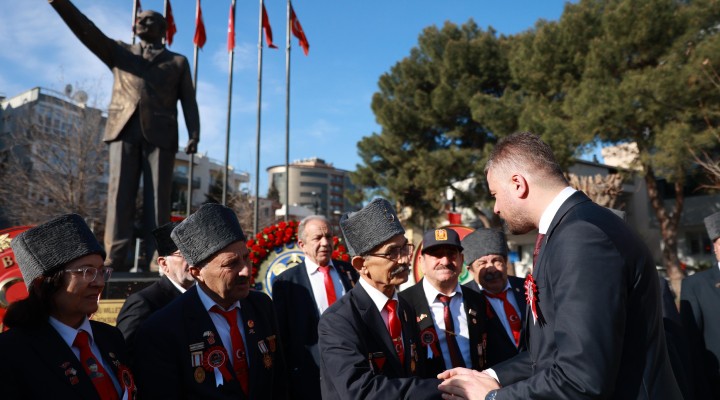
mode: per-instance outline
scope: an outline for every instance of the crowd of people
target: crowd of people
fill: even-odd
[[[454,229],[440,227],[424,232],[416,268],[421,268],[424,278],[400,292],[398,288],[408,280],[414,249],[392,205],[386,199],[375,198],[360,210],[342,215],[339,224],[351,257],[349,263],[331,259],[334,238],[329,222],[322,216],[308,216],[298,225],[298,243],[305,261],[278,276],[272,287],[272,297],[250,288],[251,265],[246,237],[233,210],[218,204],[207,204],[181,222],[164,225],[153,231],[163,278],[127,299],[113,327],[90,319],[113,268],[104,265],[105,252],[80,215],[66,214],[19,234],[11,244],[30,296],[9,307],[3,323],[10,329],[0,335],[0,387],[5,399],[79,398],[96,399],[581,399],[719,399],[720,270],[717,266],[684,280],[677,331],[668,331],[656,268],[648,249],[623,219],[569,186],[548,145],[531,133],[518,133],[500,140],[490,155],[485,172],[495,211],[514,235],[539,230],[531,274],[524,280],[508,275],[508,242],[502,230],[480,228],[461,238]],[[717,254],[720,250],[720,212],[705,220]],[[465,264],[474,280],[462,286],[458,280]],[[678,356],[672,338],[682,338],[689,349]],[[676,358],[691,359],[681,371]]]

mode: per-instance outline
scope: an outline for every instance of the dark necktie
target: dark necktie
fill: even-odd
[[[545,236],[545,234],[539,233],[537,236],[535,245],[533,253],[533,266],[534,268],[540,249],[541,249],[543,240]]]
[[[401,323],[397,314],[397,300],[391,299],[385,304],[385,309],[388,314],[388,327],[391,339],[401,364],[404,365],[404,350],[401,333]]]
[[[451,362],[453,368],[460,367],[466,367],[456,339],[456,334],[452,317],[449,305],[450,305],[451,297],[443,295],[438,295],[438,298],[444,307],[444,313],[445,335],[446,340],[450,355]]]
[[[327,298],[328,306],[331,306],[336,300],[336,294],[334,284],[330,272],[330,266],[320,266],[319,269],[322,274],[323,274],[324,278],[324,282],[326,294]]]
[[[228,311],[223,310],[216,305],[211,308],[211,311],[222,315],[227,321],[230,327],[232,350],[233,368],[236,376],[245,394],[248,394],[248,377],[248,367],[244,342],[238,326],[237,315],[238,311],[236,307]]]
[[[102,400],[118,400],[118,394],[110,378],[100,362],[96,358],[92,352],[89,343],[89,336],[87,332],[81,330],[77,334],[73,344],[80,352],[80,360],[85,371],[90,378],[97,392]]]
[[[501,299],[503,303],[503,308],[513,336],[515,342],[516,348],[519,344],[521,327],[521,320],[517,312],[507,298],[508,290],[495,294],[491,293],[486,290],[484,293],[489,298]]]

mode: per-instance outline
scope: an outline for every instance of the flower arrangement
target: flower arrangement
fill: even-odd
[[[264,228],[253,237],[247,241],[247,246],[250,252],[249,256],[252,263],[252,274],[253,280],[256,278],[261,264],[265,261],[272,252],[280,253],[284,247],[290,248],[294,247],[298,239],[297,235],[298,221],[282,221],[278,223]],[[336,259],[345,261],[349,261],[350,258],[346,248],[338,237],[334,235],[333,240],[333,246],[332,259]]]

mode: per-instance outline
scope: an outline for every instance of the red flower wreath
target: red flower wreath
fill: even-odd
[[[256,234],[254,238],[248,240],[246,244],[250,252],[249,256],[252,263],[252,272],[253,282],[257,277],[260,265],[265,261],[272,252],[281,252],[284,247],[292,248],[297,241],[297,235],[298,221],[282,221],[276,224],[266,227]],[[346,248],[338,237],[333,236],[333,246],[332,259],[337,259],[345,261],[349,261],[350,258]]]

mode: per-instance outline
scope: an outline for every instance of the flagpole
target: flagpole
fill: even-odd
[[[138,2],[137,0],[133,0],[132,22],[132,44],[134,45],[136,40],[135,29],[136,20],[137,16],[137,8]]]
[[[287,0],[287,18],[286,41],[286,110],[285,133],[286,150],[285,155],[285,213],[284,218],[285,222],[289,222],[289,175],[290,131],[290,71],[291,49],[291,41],[290,0]]]
[[[227,50],[229,50],[229,71],[228,94],[227,122],[226,127],[225,159],[225,165],[223,177],[222,205],[227,205],[228,172],[229,168],[229,153],[230,137],[231,115],[232,91],[233,75],[234,53],[234,39],[233,40],[233,46]],[[234,38],[235,9],[236,0],[231,0],[231,16],[233,25],[232,27],[233,31],[232,33]]]
[[[259,229],[259,185],[260,163],[261,124],[261,110],[262,88],[262,82],[263,42],[262,38],[263,30],[263,0],[260,0],[259,13],[259,17],[258,54],[258,77],[257,96],[256,149],[255,185],[254,224],[253,234],[256,235]]]

